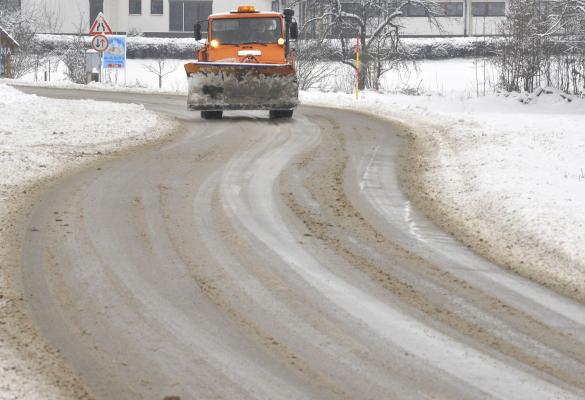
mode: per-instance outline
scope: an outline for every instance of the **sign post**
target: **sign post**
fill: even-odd
[[[98,52],[99,56],[100,63],[99,70],[99,81],[102,82],[102,68],[103,62],[102,62],[104,50],[105,52],[109,46],[109,41],[107,36],[103,35],[95,35],[92,40],[91,45],[94,50]]]
[[[109,45],[108,35],[112,35],[113,31],[110,25],[107,21],[104,15],[100,12],[93,23],[90,29],[89,34],[92,36],[94,36],[92,40],[92,48],[98,52],[100,56],[100,82],[102,75],[102,57],[104,52],[108,49]]]
[[[359,90],[360,70],[360,49],[361,51],[360,44],[360,39],[358,36],[356,39],[356,84],[355,89],[356,99],[360,98],[359,97]]]

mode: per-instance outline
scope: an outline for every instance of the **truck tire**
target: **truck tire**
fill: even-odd
[[[285,118],[292,118],[294,110],[290,109],[291,110],[270,110],[269,114],[270,118],[270,119]]]
[[[204,119],[221,119],[223,115],[223,111],[219,110],[221,111],[201,111],[201,118]]]

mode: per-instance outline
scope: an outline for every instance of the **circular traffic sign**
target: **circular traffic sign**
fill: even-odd
[[[108,38],[104,35],[98,35],[93,37],[91,44],[93,49],[99,52],[102,52],[108,49],[109,43]]]

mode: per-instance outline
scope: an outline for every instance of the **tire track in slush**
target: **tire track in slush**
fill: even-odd
[[[373,332],[450,375],[501,399],[517,398],[546,399],[577,399],[581,397],[567,392],[554,385],[479,352],[454,340],[375,298],[331,273],[306,251],[286,227],[286,223],[279,212],[274,188],[278,177],[290,161],[318,140],[318,129],[313,126],[296,132],[284,145],[258,156],[254,150],[235,157],[228,163],[222,181],[222,201],[249,232],[277,254],[310,285],[315,288],[325,297],[356,319],[366,324]]]
[[[175,142],[108,163],[98,171],[88,171],[64,180],[40,202],[31,219],[23,250],[23,275],[31,309],[43,333],[101,399],[158,399],[174,393],[189,398],[416,398],[583,399],[583,394],[572,379],[584,366],[582,351],[569,348],[584,337],[584,307],[504,271],[469,252],[422,217],[402,195],[396,182],[396,164],[401,144],[392,125],[348,112],[301,108],[292,121],[268,121],[251,112],[219,121],[203,121],[184,111],[183,99],[129,94],[91,92],[92,97],[121,101],[144,101],[150,108],[173,112],[185,128],[185,134]],[[373,248],[367,260],[397,281],[419,284],[425,301],[483,329],[510,328],[500,337],[544,363],[534,365],[515,354],[503,354],[480,340],[481,334],[446,324],[416,308],[419,302],[403,302],[353,259],[344,256],[343,246],[359,255]],[[311,236],[280,190],[280,179],[296,168],[297,176],[287,182],[302,207],[337,207],[330,198],[346,196],[358,218],[371,225],[375,235],[348,224],[333,225],[343,214],[331,222],[331,235],[341,246]],[[340,150],[330,148],[318,119],[327,114],[338,123],[332,135],[345,135],[346,174],[322,185],[339,191],[320,198],[302,179],[312,167],[306,164],[291,165],[312,149],[319,149],[323,157],[339,157]],[[469,287],[450,295],[440,273],[455,275]],[[506,311],[490,310],[488,297],[506,302]],[[57,95],[85,97],[84,92],[39,90]],[[380,247],[385,244],[410,251],[408,257]],[[432,264],[433,270],[417,269],[415,258]],[[56,210],[66,217],[67,228],[55,223]],[[540,336],[538,323],[550,330]],[[567,338],[567,345],[558,343],[565,333]]]

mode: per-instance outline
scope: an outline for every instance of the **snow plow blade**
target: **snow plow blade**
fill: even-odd
[[[190,110],[266,110],[289,109],[295,108],[298,104],[298,84],[294,68],[289,64],[226,63],[214,63],[198,62],[185,65],[189,83],[188,106]]]

